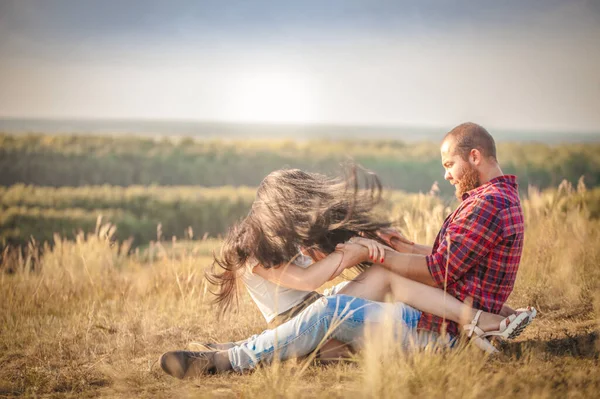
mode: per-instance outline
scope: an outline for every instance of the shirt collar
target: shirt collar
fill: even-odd
[[[474,189],[467,192],[462,195],[462,199],[463,201],[472,196],[478,194],[483,191],[491,185],[500,183],[504,183],[514,187],[516,190],[518,186],[517,179],[516,175],[502,175],[492,179],[486,183]]]

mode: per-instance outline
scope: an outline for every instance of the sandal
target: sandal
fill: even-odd
[[[530,322],[530,314],[527,312],[522,312],[520,313],[514,314],[507,317],[500,322],[500,327],[498,330],[485,332],[481,335],[483,338],[490,337],[498,337],[506,339],[512,339],[519,335]]]
[[[526,313],[528,314],[528,318],[527,322],[514,332],[512,338],[515,338],[520,335],[525,328],[535,319],[537,315],[537,311],[535,307],[531,306],[526,306],[528,307],[524,308],[515,309],[516,315],[518,315],[522,313]]]
[[[472,342],[478,347],[486,352],[492,354],[500,352],[491,344],[489,340],[485,338],[486,334],[481,328],[477,327],[478,321],[483,311],[482,310],[478,310],[475,316],[470,324],[463,326],[463,328],[467,333],[467,337],[469,337],[471,342]]]
[[[537,311],[535,307],[531,306],[527,306],[526,308],[521,308],[515,309],[516,314],[522,313],[523,312],[527,312],[529,316],[529,323],[535,319],[537,315]]]

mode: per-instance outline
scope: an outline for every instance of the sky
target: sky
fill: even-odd
[[[307,123],[451,127],[469,119],[492,128],[546,131],[600,132],[600,0],[437,0],[364,0],[243,1],[153,0],[0,0],[0,117],[21,118],[73,118],[164,119],[242,122]]]

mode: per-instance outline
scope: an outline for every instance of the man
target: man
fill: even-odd
[[[524,220],[517,189],[516,177],[503,174],[497,160],[495,144],[492,137],[483,127],[473,123],[464,123],[451,130],[445,137],[441,146],[442,164],[445,170],[444,178],[456,187],[456,196],[462,203],[444,222],[431,250],[427,246],[415,245],[413,251],[421,255],[408,260],[405,255],[391,253],[386,260],[386,265],[399,274],[432,286],[447,287],[448,293],[463,301],[472,297],[474,308],[500,314],[506,300],[512,291],[522,251],[524,234]],[[419,322],[419,329],[440,332],[442,328],[442,319],[424,313]],[[451,334],[458,333],[456,323],[449,323],[447,331]]]
[[[404,277],[444,289],[460,301],[471,300],[474,308],[494,313],[514,312],[503,305],[512,291],[522,251],[524,232],[523,216],[517,189],[516,177],[503,174],[497,160],[494,139],[484,128],[474,123],[464,123],[451,130],[443,139],[441,147],[442,164],[445,170],[445,179],[456,186],[456,194],[461,204],[445,221],[432,247],[415,244],[407,248],[401,242],[396,248],[413,253],[387,252],[383,266]],[[240,372],[253,368],[261,362],[271,362],[276,355],[281,360],[310,353],[328,336],[346,343],[360,342],[366,323],[377,322],[382,312],[366,312],[385,308],[384,304],[342,295],[320,299],[295,318],[272,330],[268,330],[238,346],[225,351],[205,352],[178,351],[165,353],[161,358],[161,366],[167,373],[180,378],[206,373],[233,370]],[[445,323],[443,319],[419,311],[401,303],[392,305],[400,310],[397,322],[403,324],[403,343],[415,337],[417,330],[426,332],[418,337],[419,343],[440,339],[443,330],[453,338],[459,333],[456,323]],[[353,264],[369,260],[366,248],[357,256],[343,261]]]

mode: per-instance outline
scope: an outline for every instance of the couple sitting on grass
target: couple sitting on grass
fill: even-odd
[[[318,350],[317,356],[338,356],[339,349],[360,350],[367,326],[378,326],[391,316],[398,346],[423,347],[429,343],[451,348],[456,344],[461,325],[468,339],[489,354],[497,351],[490,341],[490,337],[515,338],[537,314],[534,308],[512,309],[504,304],[513,288],[523,247],[524,223],[515,176],[503,175],[497,160],[494,139],[482,126],[466,122],[445,135],[440,149],[446,179],[455,186],[460,205],[445,221],[432,247],[409,242],[372,212],[381,197],[381,185],[375,175],[366,174],[367,189],[358,190],[356,171],[350,179],[342,180],[296,170],[281,170],[269,174],[260,185],[249,215],[230,230],[215,265],[220,271],[213,271],[209,278],[218,287],[217,302],[224,311],[237,299],[237,284],[242,281],[269,324],[270,329],[240,342],[204,344],[204,351],[174,351],[164,353],[160,359],[162,370],[175,377],[180,378],[230,371],[243,372],[271,362],[304,356]],[[314,291],[349,268],[358,268],[361,272],[354,280],[342,282],[320,294]],[[390,295],[394,302],[384,302]]]

